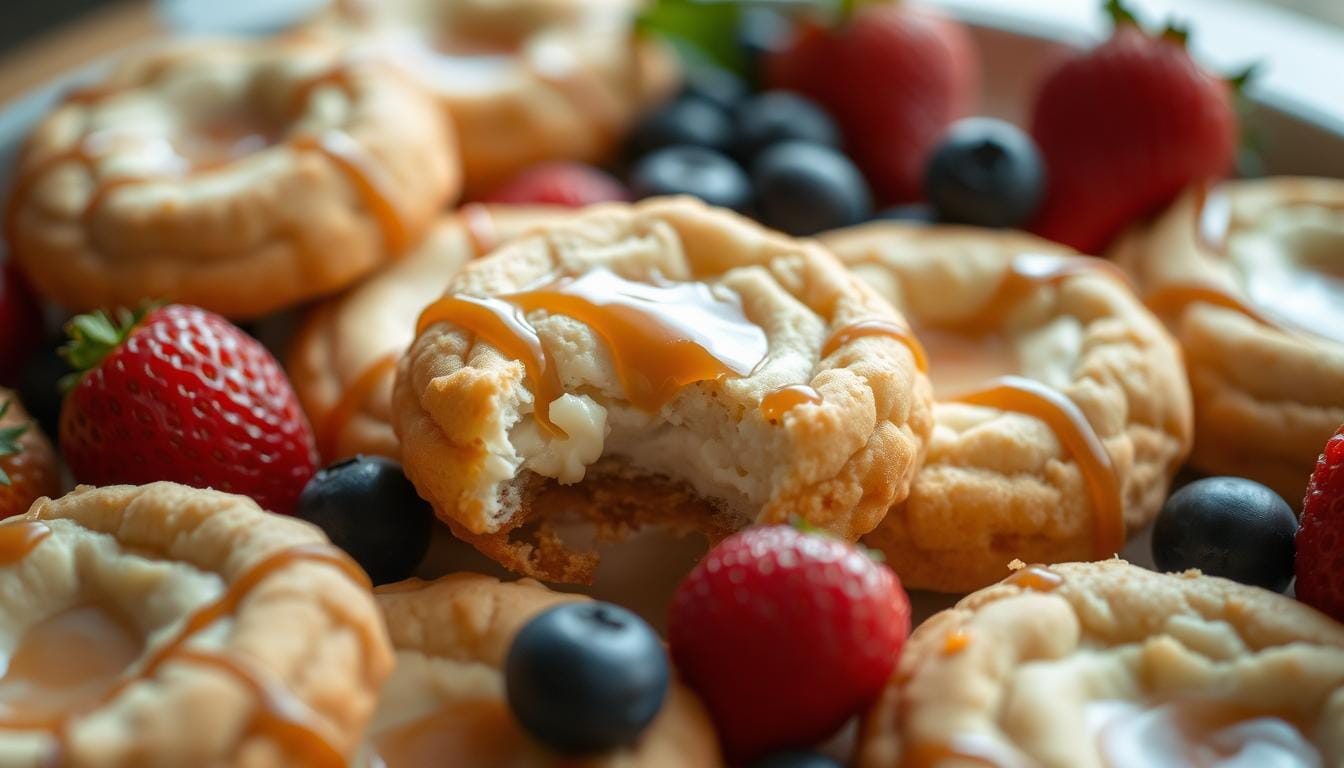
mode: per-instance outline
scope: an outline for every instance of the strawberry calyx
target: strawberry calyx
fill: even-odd
[[[119,347],[140,323],[153,306],[147,305],[133,311],[125,308],[119,308],[110,315],[102,310],[76,316],[67,322],[64,329],[69,339],[59,350],[60,354],[76,371],[62,380],[63,388],[68,389],[80,375],[98,366],[106,356]]]
[[[842,537],[830,530],[816,526],[797,514],[789,516],[788,525],[799,532],[805,534],[843,541]],[[882,551],[867,547],[859,542],[852,542],[852,546],[875,563],[884,564],[886,560],[886,556]]]
[[[1142,22],[1134,12],[1121,0],[1104,0],[1103,9],[1117,31],[1125,27],[1132,27],[1148,34],[1144,29]],[[1188,46],[1190,35],[1190,28],[1188,24],[1178,22],[1170,19],[1163,28],[1155,37],[1183,48]]]
[[[0,458],[16,455],[22,452],[22,447],[19,443],[19,439],[28,431],[30,425],[22,424],[17,426],[0,428]],[[3,420],[12,405],[13,398],[5,400],[0,406],[0,420]],[[9,486],[11,483],[11,479],[1,466],[0,468],[0,485]]]

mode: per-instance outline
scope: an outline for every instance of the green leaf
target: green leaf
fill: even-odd
[[[98,365],[104,357],[126,340],[130,333],[152,306],[148,305],[133,312],[124,308],[117,309],[112,316],[101,310],[88,314],[76,316],[64,326],[69,340],[60,350],[60,354],[71,364],[77,374],[91,369]]]
[[[0,428],[0,457],[16,455],[22,450],[18,443],[19,439],[27,432],[29,426],[25,424],[19,426]],[[12,402],[12,397],[0,405],[0,420],[8,413]],[[4,470],[0,467],[0,485],[9,486],[12,480]]]
[[[647,8],[637,21],[637,28],[643,32],[664,37],[685,55],[694,58],[698,55],[717,65],[741,74],[747,65],[744,53],[738,43],[738,32],[742,10],[741,3],[734,0],[659,0]]]
[[[1180,22],[1169,19],[1161,33],[1161,38],[1165,39],[1182,47],[1188,47],[1191,32],[1189,24]]]
[[[1128,24],[1141,27],[1142,26],[1136,15],[1120,0],[1106,0],[1103,7],[1105,11],[1116,27]]]

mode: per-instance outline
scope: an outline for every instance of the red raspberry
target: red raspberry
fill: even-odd
[[[98,485],[166,480],[250,496],[266,509],[289,514],[317,465],[313,436],[290,384],[276,360],[261,344],[221,317],[196,307],[173,305],[152,310],[139,321],[126,313],[117,324],[101,313],[77,317],[69,326],[73,341],[65,352],[80,375],[67,397],[60,418],[60,448],[77,480]]]
[[[895,574],[853,545],[833,538],[801,532],[785,525],[746,530],[721,542],[693,569],[674,595],[668,627],[670,651],[684,678],[699,692],[710,710],[731,762],[743,764],[773,750],[809,747],[827,737],[873,701],[889,679],[910,628],[910,603]]]
[[[1296,594],[1299,600],[1339,620],[1344,622],[1344,425],[1327,442],[1308,485],[1296,540]]]
[[[592,166],[569,162],[556,162],[533,166],[484,198],[481,202],[521,205],[525,204],[579,207],[605,202],[625,201],[629,199],[628,193],[622,185],[608,174]]]

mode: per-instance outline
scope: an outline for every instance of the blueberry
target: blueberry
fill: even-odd
[[[925,195],[943,220],[988,227],[1010,227],[1024,224],[1036,211],[1044,192],[1044,171],[1040,154],[1029,137],[1010,123],[990,118],[970,118],[954,123],[931,155],[926,172]]]
[[[840,763],[829,757],[813,752],[789,751],[774,754],[751,763],[749,768],[843,768]]]
[[[716,106],[725,114],[731,114],[750,94],[750,89],[745,81],[730,71],[706,62],[700,62],[688,65],[683,96],[704,101]]]
[[[903,222],[911,224],[931,224],[937,222],[937,214],[930,206],[916,203],[894,206],[878,212],[873,216],[874,220]]]
[[[741,211],[748,209],[752,201],[751,183],[744,170],[729,158],[715,151],[699,147],[679,146],[664,149],[645,157],[632,170],[629,181],[630,190],[637,199],[663,195],[687,194],[697,197],[709,204]]]
[[[29,359],[20,374],[18,395],[25,408],[37,421],[45,433],[54,441],[59,438],[59,418],[64,399],[60,381],[73,372],[72,366],[59,354],[59,349],[65,342],[64,336],[51,339]]]
[[[836,148],[840,146],[840,132],[834,120],[817,104],[797,94],[786,91],[770,91],[754,97],[742,105],[735,114],[737,131],[734,148],[739,159],[748,162],[773,145],[788,141],[801,141]]]
[[[566,754],[583,754],[604,751],[633,743],[658,713],[669,688],[669,665],[662,644],[652,628],[632,613],[612,604],[586,601],[563,604],[537,615],[519,631],[508,652],[505,667],[506,696],[517,721],[539,742]]]
[[[1298,523],[1293,511],[1286,502],[1269,488],[1253,481],[1234,477],[1212,477],[1193,482],[1170,496],[1158,516],[1153,532],[1152,551],[1155,564],[1162,571],[1180,571],[1196,567],[1207,574],[1280,592],[1288,587],[1294,572],[1294,538]]]
[[[793,141],[775,145],[761,154],[752,166],[759,218],[764,224],[792,235],[807,236],[826,230],[857,224],[867,219],[871,213],[871,196],[860,172],[845,156],[828,147]]]
[[[381,457],[357,456],[318,470],[302,491],[295,515],[319,526],[335,544],[350,554],[369,575],[375,585],[403,580],[412,575],[428,550],[435,515],[429,505],[419,497],[397,462]]]
[[[643,118],[633,129],[628,140],[627,154],[634,161],[666,147],[681,145],[697,146],[722,151],[729,149],[733,136],[733,126],[727,112],[711,102],[696,97],[683,97],[660,108]]]

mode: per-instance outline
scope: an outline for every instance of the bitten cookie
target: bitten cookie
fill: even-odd
[[[1204,472],[1248,477],[1270,486],[1297,508],[1320,448],[1344,419],[1344,180],[1286,177],[1224,183],[1210,190],[1191,189],[1154,221],[1133,227],[1116,246],[1111,256],[1135,278],[1153,310],[1162,316],[1183,347],[1195,404],[1195,443],[1190,463]]]
[[[452,130],[429,97],[388,66],[344,57],[335,46],[307,42],[192,42],[132,55],[118,63],[102,80],[70,93],[34,128],[17,163],[4,230],[14,257],[42,294],[76,312],[162,299],[197,305],[235,318],[251,318],[341,289],[416,243],[460,187]]]
[[[595,489],[603,498],[591,511],[610,537],[651,518],[718,537],[752,522],[782,522],[795,515],[852,540],[871,530],[907,491],[930,428],[930,392],[902,318],[820,246],[775,234],[739,216],[685,198],[598,207],[510,243],[457,273],[442,298],[421,315],[418,337],[400,364],[393,399],[394,420],[408,476],[457,534],[517,573],[581,582],[590,578],[595,559],[583,543],[566,543],[550,523],[564,510],[532,503],[552,483]]]
[[[985,766],[1000,768],[1148,768],[1152,766],[1335,766],[1344,759],[1344,627],[1288,597],[1193,572],[1163,575],[1114,560],[1096,563],[1030,567],[970,596],[921,625],[907,642],[895,677],[863,725],[856,763],[863,768]]]
[[[40,499],[28,514],[0,523],[0,646],[6,650],[7,668],[0,682],[0,764],[94,766],[196,765],[231,766],[346,765],[373,710],[378,689],[392,669],[391,649],[364,573],[310,524],[261,511],[249,498],[158,482],[141,487],[80,488],[60,500]]]
[[[1172,477],[1188,452],[1191,441],[1190,398],[1177,346],[1112,266],[1026,234],[962,227],[877,223],[829,234],[821,238],[849,268],[905,313],[926,353],[936,398],[934,431],[927,458],[907,499],[896,505],[865,542],[883,551],[908,587],[963,593],[996,581],[1012,559],[1048,562],[1108,558],[1122,549],[1127,533],[1149,523],[1161,507]]]
[[[587,598],[551,591],[534,581],[501,582],[487,576],[459,573],[428,582],[414,580],[378,589],[378,596],[396,651],[397,667],[386,684],[364,749],[372,764],[393,768],[419,768],[451,755],[454,764],[465,766],[557,766],[574,764],[574,756],[557,755],[527,736],[515,721],[507,705],[502,667],[515,634],[535,615],[558,604]],[[712,768],[722,764],[716,734],[700,701],[688,688],[674,682],[659,714],[634,746],[607,754],[584,756],[583,766]]]

